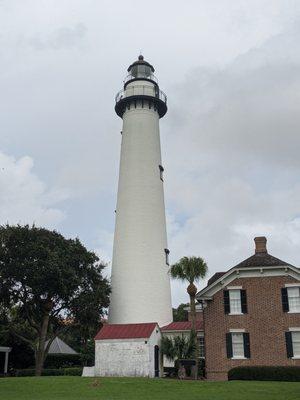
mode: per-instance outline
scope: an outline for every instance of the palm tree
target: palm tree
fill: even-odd
[[[196,257],[184,257],[180,259],[177,263],[171,266],[170,270],[170,274],[173,279],[178,279],[182,281],[186,281],[190,284],[187,287],[187,292],[190,298],[190,307],[192,328],[191,331],[193,332],[195,340],[195,357],[196,361],[195,372],[195,379],[197,379],[198,373],[198,369],[199,347],[197,344],[196,325],[196,314],[195,297],[197,292],[197,288],[195,283],[206,276],[207,270],[207,265],[205,261],[200,257]]]
[[[193,332],[191,331],[189,336],[184,335],[171,337],[163,336],[161,342],[161,352],[167,359],[171,361],[175,361],[175,366],[177,365],[177,368],[179,368],[179,365],[176,364],[177,360],[188,359],[192,359],[195,353],[195,344]],[[180,369],[178,369],[178,378],[180,374]]]

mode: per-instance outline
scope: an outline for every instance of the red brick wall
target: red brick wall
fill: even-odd
[[[208,304],[204,311],[204,325],[205,343],[207,379],[227,379],[227,373],[231,368],[242,365],[247,366],[257,366],[261,365],[270,366],[274,366],[279,365],[283,366],[300,365],[300,360],[294,360],[287,358],[285,338],[284,332],[290,327],[300,327],[300,314],[290,314],[282,312],[281,289],[287,283],[299,282],[288,276],[284,277],[274,277],[240,278],[233,281],[227,286],[240,286],[247,291],[247,297],[248,313],[243,315],[227,315],[224,313],[223,294],[223,289],[216,293]],[[232,329],[243,329],[250,334],[250,344],[251,358],[243,360],[232,360],[227,358],[225,334]]]
[[[197,310],[199,311],[196,310],[196,321],[202,321],[203,319],[203,313],[201,309],[201,311]],[[191,314],[189,310],[188,315],[188,321],[191,321]]]

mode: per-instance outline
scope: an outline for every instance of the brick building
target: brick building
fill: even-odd
[[[266,246],[266,238],[258,236],[255,240],[256,247],[254,255],[243,261],[226,272],[218,272],[208,281],[208,285],[197,294],[197,300],[203,304],[203,323],[205,346],[207,379],[222,380],[227,379],[227,374],[230,369],[237,366],[287,366],[300,365],[300,269],[293,266],[268,254]]]

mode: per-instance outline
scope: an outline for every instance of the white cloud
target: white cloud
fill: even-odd
[[[300,40],[300,29],[295,26],[285,33],[270,39],[260,47],[252,50],[239,57],[222,70],[197,69],[190,74],[174,95],[178,101],[169,118],[174,117],[178,128],[173,124],[167,138],[167,202],[173,223],[170,240],[174,261],[184,255],[200,255],[207,260],[211,273],[224,270],[254,253],[253,238],[257,235],[266,235],[269,240],[269,249],[271,253],[292,263],[300,264],[298,249],[300,238],[299,222],[300,208],[300,160],[299,156],[300,140],[300,115],[298,109],[300,102],[300,57],[296,49]],[[186,301],[185,290],[175,287],[174,302]]]
[[[1,221],[34,221],[56,227],[72,236],[79,236],[89,248],[97,249],[101,257],[108,261],[111,257],[119,156],[121,121],[114,113],[114,96],[121,88],[126,69],[142,48],[146,59],[154,64],[162,89],[167,91],[169,112],[161,122],[162,148],[166,170],[166,202],[168,214],[169,245],[173,262],[183,255],[195,254],[205,257],[212,272],[225,269],[253,253],[253,235],[268,234],[270,251],[279,257],[300,264],[297,248],[299,241],[299,126],[299,34],[300,4],[298,0],[215,0],[190,0],[184,8],[181,0],[153,1],[150,7],[135,0],[108,2],[93,0],[46,0],[12,0],[0,3],[0,104],[0,148],[15,158],[2,155],[12,174],[5,178],[1,171],[0,213]],[[173,283],[173,302],[186,301],[185,285]],[[67,215],[61,209],[59,202],[68,192]],[[36,163],[33,170],[31,158],[22,158],[22,154],[30,154]]]
[[[112,254],[113,236],[113,232],[109,232],[105,230],[98,230],[97,235],[97,237],[95,241],[96,245],[95,244],[96,249],[95,251],[98,256],[103,263],[106,264],[106,268],[104,270],[104,276],[108,278],[112,277],[111,276],[111,262]]]
[[[47,189],[46,185],[37,177],[33,171],[33,162],[32,158],[25,156],[17,160],[12,157],[0,152],[0,223],[3,224],[7,223],[12,224],[33,224],[54,228],[62,222],[65,217],[64,212],[55,206],[61,201],[66,199],[66,194],[61,191]]]
[[[86,33],[87,29],[85,25],[81,23],[78,23],[71,27],[62,27],[58,28],[51,32],[46,35],[39,33],[34,34],[29,40],[29,44],[36,50],[44,50],[48,49],[55,50],[68,49],[82,45],[82,40]]]

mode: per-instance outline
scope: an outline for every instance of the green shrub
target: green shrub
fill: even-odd
[[[60,376],[64,375],[64,369],[44,369],[42,372],[42,376]]]
[[[178,368],[174,367],[165,367],[164,366],[163,371],[165,377],[170,377],[174,378],[178,376]]]
[[[82,358],[80,354],[48,354],[45,361],[44,366],[44,367],[48,369],[48,368],[52,369],[53,368],[60,368],[77,367],[82,366]]]
[[[64,371],[64,375],[71,376],[81,376],[82,374],[82,372],[83,368],[81,367],[75,367],[71,368],[65,368]]]
[[[20,370],[16,370],[15,375],[17,377],[21,377],[34,376],[35,374],[35,370],[33,369],[18,369]]]
[[[253,367],[238,367],[231,369],[228,373],[228,380],[249,380],[272,381],[300,381],[300,366],[295,366],[285,367],[277,366],[273,367],[265,366],[257,366]]]
[[[82,367],[74,367],[72,368],[48,369],[44,369],[42,372],[42,376],[61,376],[65,375],[70,376],[81,376],[82,374]],[[35,369],[24,369],[20,370],[16,370],[16,372],[15,376],[20,377],[36,376],[35,375]]]

